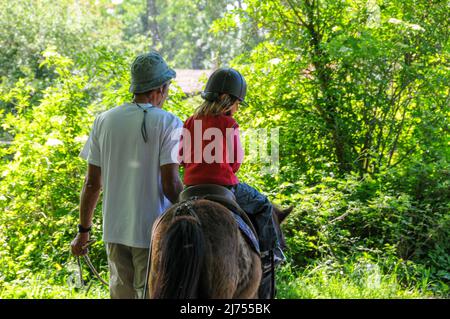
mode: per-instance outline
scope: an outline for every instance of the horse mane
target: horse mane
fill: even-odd
[[[155,280],[155,289],[151,298],[166,299],[170,298],[179,299],[188,299],[199,298],[199,285],[200,275],[204,264],[205,252],[204,235],[198,217],[190,212],[186,212],[182,205],[178,210],[178,215],[174,216],[173,222],[168,229],[166,235],[161,242],[161,266]],[[192,215],[181,215],[188,213]]]

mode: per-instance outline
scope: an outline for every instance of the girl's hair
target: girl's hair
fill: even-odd
[[[214,101],[208,101],[206,100],[195,110],[194,117],[195,118],[206,116],[215,116],[219,115],[224,114],[228,115],[231,110],[234,103],[236,102],[237,98],[228,94],[224,94],[219,98]]]

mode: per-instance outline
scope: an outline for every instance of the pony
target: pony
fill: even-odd
[[[192,299],[196,298],[229,299],[237,299],[258,298],[258,289],[261,281],[262,269],[260,257],[253,249],[242,234],[230,210],[218,203],[205,199],[196,199],[176,204],[167,210],[154,224],[152,234],[150,269],[148,281],[149,291],[149,297],[153,299]],[[274,219],[278,218],[280,212],[286,213],[278,208],[274,208]]]

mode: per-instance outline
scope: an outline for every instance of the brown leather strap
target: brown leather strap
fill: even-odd
[[[206,195],[215,195],[225,197],[231,201],[235,201],[236,199],[234,194],[231,190],[224,186],[213,184],[198,184],[200,185],[195,185],[187,187],[179,196],[179,202],[185,201],[193,197],[198,197],[202,198]]]

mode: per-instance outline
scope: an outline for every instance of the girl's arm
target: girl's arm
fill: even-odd
[[[244,152],[240,139],[239,128],[237,124],[234,130],[234,137],[233,135],[234,141],[234,147],[233,162],[231,163],[230,164],[234,173],[236,173],[239,169],[243,160],[244,156]]]
[[[180,140],[178,154],[178,161],[181,166],[185,167],[186,162],[190,164],[190,160],[186,161],[186,157],[188,160],[190,155],[192,150],[191,149],[191,139],[188,128],[187,129],[190,119],[190,118],[184,122],[180,138]],[[184,136],[187,135],[186,137]]]

